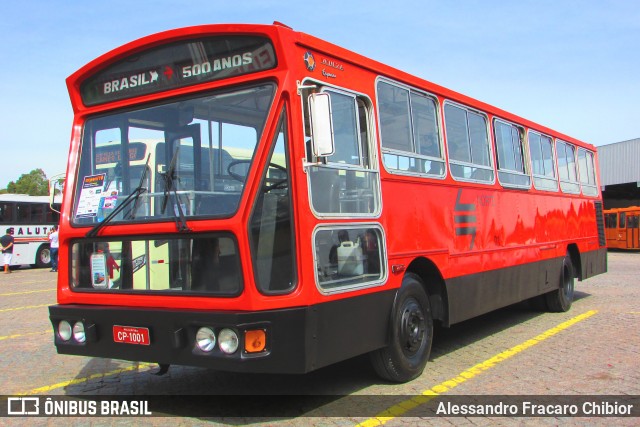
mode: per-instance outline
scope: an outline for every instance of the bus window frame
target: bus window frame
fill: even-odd
[[[440,100],[437,95],[431,93],[384,77],[378,76],[375,82],[375,91],[377,115],[376,115],[379,132],[380,146],[383,167],[386,172],[392,174],[442,180],[446,178],[448,171],[448,164],[445,152],[442,106]],[[412,147],[413,151],[407,151],[385,147],[382,134],[381,109],[382,104],[380,100],[379,87],[381,83],[396,87],[407,91],[408,95],[410,135],[412,140]],[[413,111],[413,106],[411,96],[413,92],[419,96],[423,96],[433,101],[435,106],[435,119],[437,139],[437,143],[441,153],[441,157],[428,156],[418,153],[417,142],[414,130],[415,122]],[[408,159],[409,163],[413,160],[426,160],[442,164],[442,173],[436,174],[427,172],[415,171],[408,169],[394,168],[388,167],[385,157],[387,154],[398,158],[402,157]]]
[[[555,146],[553,138],[550,136],[532,129],[528,129],[527,134],[527,141],[529,148],[529,156],[531,164],[531,174],[534,188],[540,191],[559,192],[559,186],[556,155]],[[548,138],[550,142],[551,152],[551,165],[553,169],[554,178],[548,177],[550,176],[536,174],[533,165],[533,157],[531,152],[532,148],[530,141],[530,134],[535,134],[541,138]],[[537,184],[538,180],[536,178],[550,182],[553,181],[555,184],[555,188],[546,188]],[[540,142],[540,155],[543,155],[542,145]],[[544,165],[545,159],[541,157],[542,164]]]
[[[293,194],[294,190],[292,176],[292,162],[290,114],[288,103],[281,103],[276,108],[280,109],[274,127],[275,131],[268,150],[267,160],[260,172],[260,186],[255,195],[247,222],[247,233],[250,251],[250,258],[252,266],[252,276],[255,287],[259,293],[268,296],[292,294],[298,288],[300,283],[299,264],[297,253],[296,224],[296,215]],[[270,166],[269,161],[273,158],[278,142],[280,130],[282,130],[286,167],[288,171],[287,176],[288,195],[291,235],[291,240],[290,244],[292,264],[291,279],[291,287],[280,290],[266,290],[261,283],[257,266],[258,261],[259,242],[255,242],[252,230],[253,220],[258,208],[262,196]]]
[[[311,238],[314,268],[314,275],[316,288],[321,295],[326,296],[358,291],[382,286],[387,282],[389,274],[388,267],[387,241],[384,227],[378,222],[351,222],[347,223],[322,223],[315,226],[311,234]],[[318,266],[316,238],[318,233],[322,231],[335,231],[343,229],[355,229],[365,231],[369,229],[376,229],[380,234],[379,244],[380,254],[380,265],[381,271],[380,278],[371,281],[355,284],[350,284],[329,288],[325,288],[321,286],[318,273]]]
[[[445,136],[446,156],[446,161],[450,175],[454,181],[468,183],[476,183],[491,186],[495,185],[497,178],[494,156],[494,148],[491,142],[491,135],[489,115],[483,111],[445,98],[442,104],[443,130]],[[487,144],[488,148],[489,166],[479,164],[460,161],[451,159],[451,154],[449,136],[447,132],[446,108],[447,104],[465,111],[466,117],[466,123],[467,135],[469,130],[468,121],[468,111],[484,118]],[[492,180],[481,180],[470,178],[459,177],[451,173],[452,165],[475,168],[475,173],[478,169],[492,172]],[[471,142],[469,139],[469,148],[471,151]]]
[[[523,126],[499,117],[493,117],[492,124],[496,158],[496,169],[498,181],[503,188],[513,188],[525,190],[529,190],[532,186],[530,150],[526,136],[525,129]],[[513,136],[513,130],[517,131],[523,172],[501,166],[500,156],[501,156],[498,144],[498,123],[507,126],[511,129],[511,136]],[[504,182],[501,178],[501,172],[509,176],[522,177],[526,177],[529,182],[525,185],[521,184]],[[514,150],[514,155],[518,154]],[[510,142],[513,143],[513,138]]]
[[[555,139],[556,147],[556,152],[558,153],[558,146],[560,143],[566,147],[573,147],[573,155],[574,172],[576,179],[575,181],[571,181],[569,166],[568,161],[566,165],[569,178],[567,179],[563,179],[560,172],[560,155],[558,154],[557,157],[558,178],[560,185],[560,189],[562,193],[569,194],[577,195],[581,194],[581,189],[578,172],[577,151],[577,146],[561,139],[557,138]],[[565,150],[565,159],[566,157],[566,148]],[[571,190],[576,187],[575,191]],[[563,183],[565,184],[563,189]]]
[[[307,192],[310,210],[317,219],[338,219],[342,218],[353,219],[375,219],[381,217],[383,208],[382,203],[381,174],[378,162],[378,147],[376,135],[374,105],[371,99],[367,94],[308,78],[302,81],[299,85],[298,93],[301,97],[302,119],[305,141],[311,138],[310,131],[310,123],[307,123],[309,112],[307,99],[308,89],[319,93],[332,92],[354,97],[357,113],[359,109],[358,101],[362,102],[366,113],[367,139],[367,158],[368,166],[363,165],[362,147],[363,142],[361,137],[362,131],[359,120],[355,120],[358,131],[359,151],[359,166],[328,161],[328,157],[310,158],[313,154],[309,152],[309,147],[305,147],[305,159],[303,163],[304,169],[307,176]],[[311,166],[319,169],[360,172],[376,174],[372,181],[376,188],[373,192],[375,207],[372,213],[359,213],[349,212],[345,213],[323,212],[318,212],[313,203],[313,195],[310,171]]]
[[[578,181],[579,179],[582,195],[588,197],[594,197],[598,195],[597,180],[595,172],[595,155],[592,151],[582,147],[578,147],[577,153],[576,155],[577,159]],[[580,159],[580,153],[585,153],[585,164],[587,176],[587,182],[583,182],[582,169]],[[595,181],[593,183],[589,182],[591,180]],[[591,191],[585,191],[585,188]]]
[[[618,213],[618,228],[622,229],[626,229],[626,212],[623,211]]]

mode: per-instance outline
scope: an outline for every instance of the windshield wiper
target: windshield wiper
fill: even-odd
[[[116,215],[123,211],[125,207],[129,205],[133,201],[135,202],[130,214],[132,220],[135,216],[135,211],[137,208],[138,202],[140,195],[146,192],[148,190],[143,185],[146,177],[150,155],[149,153],[145,167],[141,175],[141,178],[138,187],[121,202],[103,221],[98,223],[90,230],[86,233],[85,237],[96,237],[100,229],[107,225]]]
[[[176,167],[178,158],[179,146],[177,146],[172,158],[170,165],[166,173],[160,174],[160,175],[164,180],[164,196],[162,204],[161,213],[164,215],[172,190],[173,192],[175,203],[174,212],[174,216],[176,223],[177,230],[180,232],[190,232],[191,230],[188,226],[186,220],[177,192],[177,190],[174,184]],[[175,211],[177,208],[177,214]]]
[[[133,201],[138,199],[139,196],[147,191],[147,189],[142,187],[138,187],[128,196],[123,200],[121,204],[116,207],[103,221],[95,225],[92,229],[87,232],[86,237],[96,237],[100,229],[107,225],[111,220]]]
[[[147,175],[149,168],[148,166],[151,154],[149,153],[146,161],[145,166],[142,172],[138,187],[135,189],[143,189],[143,185]],[[131,210],[129,215],[129,219],[134,219],[140,197],[139,196],[145,191],[141,191],[135,198],[134,205]]]

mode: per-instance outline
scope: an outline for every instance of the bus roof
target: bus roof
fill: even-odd
[[[297,31],[279,22],[274,22],[273,25],[257,24],[209,24],[173,29],[148,35],[115,48],[90,62],[66,79],[74,112],[85,109],[79,95],[79,87],[82,82],[107,66],[134,53],[143,51],[168,43],[206,35],[221,34],[254,34],[269,37],[277,45],[288,41],[339,59],[347,64],[366,69],[380,75],[452,100],[493,115],[583,147],[596,151],[595,146],[512,113],[393,67],[311,35]],[[284,54],[278,61],[278,66],[287,62]],[[104,105],[97,108],[104,109]],[[277,50],[282,48],[278,45]]]
[[[6,194],[0,194],[0,202],[7,202],[30,203],[44,203],[49,204],[50,200],[49,196],[32,196],[24,194],[4,193]],[[62,195],[56,195],[53,203],[60,204],[62,201]]]

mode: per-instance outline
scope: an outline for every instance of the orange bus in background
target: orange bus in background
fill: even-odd
[[[277,23],[270,25],[205,25],[157,33],[117,48],[83,67],[67,79],[74,117],[61,224],[57,304],[49,308],[58,353],[160,363],[164,371],[171,363],[245,372],[304,373],[368,352],[376,372],[387,380],[401,382],[420,376],[429,357],[435,322],[445,327],[523,300],[534,299],[551,312],[570,310],[576,281],[606,272],[606,247],[595,147],[576,139]],[[154,141],[154,153],[138,154],[139,141]]]
[[[608,248],[621,249],[640,249],[640,227],[639,229],[640,207],[635,207],[608,209],[604,211],[606,239]]]

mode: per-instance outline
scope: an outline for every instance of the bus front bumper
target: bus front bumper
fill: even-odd
[[[78,305],[54,305],[49,307],[50,318],[54,332],[54,338],[58,353],[65,354],[167,364],[207,367],[226,371],[264,373],[304,373],[314,369],[306,361],[311,343],[307,343],[305,328],[308,311],[306,307],[266,311],[257,313],[131,308]],[[214,331],[217,338],[223,329],[233,330],[238,336],[238,349],[231,354],[224,353],[217,339],[211,351],[204,351],[197,345],[196,338],[198,330],[204,326]],[[256,352],[249,341],[255,336],[248,331],[264,331],[265,340],[264,349]],[[59,326],[65,320],[72,328],[79,322],[84,332],[77,339],[74,332],[61,334]]]

